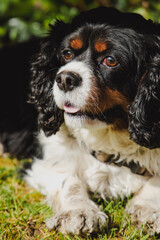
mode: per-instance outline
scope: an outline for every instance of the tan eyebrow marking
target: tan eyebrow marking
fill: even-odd
[[[70,41],[70,46],[74,49],[78,50],[82,48],[83,44],[82,40],[78,38],[74,39]]]
[[[106,50],[107,48],[107,44],[106,43],[102,41],[99,41],[95,43],[95,47],[94,45],[96,51],[98,52],[102,52]]]

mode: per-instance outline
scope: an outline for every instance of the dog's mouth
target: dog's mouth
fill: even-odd
[[[80,118],[84,120],[93,120],[98,119],[102,121],[102,118],[104,118],[104,114],[103,112],[98,114],[98,113],[96,114],[92,112],[85,111],[83,108],[83,110],[79,107],[75,106],[75,105],[68,101],[64,103],[63,109],[66,115],[67,114],[69,116],[76,118]]]
[[[64,110],[66,114],[73,116],[81,116],[86,114],[84,113],[83,113],[79,107],[77,107],[69,102],[65,102],[64,106]]]
[[[64,106],[63,107],[65,113],[69,116],[76,118],[76,117],[79,118],[83,119],[83,121],[86,120],[93,120],[98,119],[98,115],[100,117],[100,113],[99,115],[90,112],[86,112],[83,108],[83,110],[73,104],[69,102],[65,102]]]

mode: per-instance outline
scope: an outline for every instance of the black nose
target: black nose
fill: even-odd
[[[62,71],[64,72],[60,72],[56,77],[56,81],[59,88],[65,92],[70,91],[71,91],[77,87],[81,85],[82,80],[79,74],[75,73],[76,72],[72,72]]]

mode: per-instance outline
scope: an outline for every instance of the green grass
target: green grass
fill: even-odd
[[[0,158],[0,239],[5,240],[10,240],[14,239],[19,240],[46,239],[69,240],[74,239],[78,240],[83,239],[88,240],[95,239],[101,240],[122,239],[129,240],[134,239],[138,240],[138,239],[142,240],[159,239],[159,238],[154,236],[150,237],[145,232],[143,228],[138,230],[133,227],[130,222],[130,218],[126,215],[124,209],[125,205],[125,201],[117,201],[119,202],[112,201],[108,203],[104,201],[100,200],[96,200],[102,209],[109,215],[109,219],[105,229],[101,232],[103,233],[85,237],[69,236],[64,236],[60,233],[55,232],[47,229],[45,225],[45,219],[52,215],[52,211],[49,207],[44,204],[44,197],[38,192],[26,185],[24,181],[17,178],[17,173],[21,166],[22,162],[15,159],[11,159],[7,158],[6,159]]]

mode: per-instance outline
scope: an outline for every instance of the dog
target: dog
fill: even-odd
[[[108,216],[100,210],[98,206],[91,198],[93,192],[97,192],[102,199],[125,197],[133,194],[133,198],[129,202],[126,208],[127,213],[131,215],[131,220],[139,227],[143,224],[148,224],[154,233],[160,233],[160,164],[159,160],[160,154],[160,140],[159,136],[160,126],[159,102],[160,98],[159,90],[160,70],[160,26],[150,20],[145,20],[142,16],[132,13],[122,13],[113,8],[100,7],[83,13],[73,19],[72,23],[65,23],[59,20],[54,25],[50,25],[50,33],[41,40],[40,50],[33,58],[31,70],[32,74],[29,99],[30,103],[34,105],[38,113],[38,125],[40,129],[37,138],[42,150],[42,157],[35,157],[30,169],[26,170],[25,180],[30,185],[45,195],[48,203],[53,209],[54,215],[46,221],[46,227],[60,231],[64,234],[89,234],[100,230],[105,227]]]

